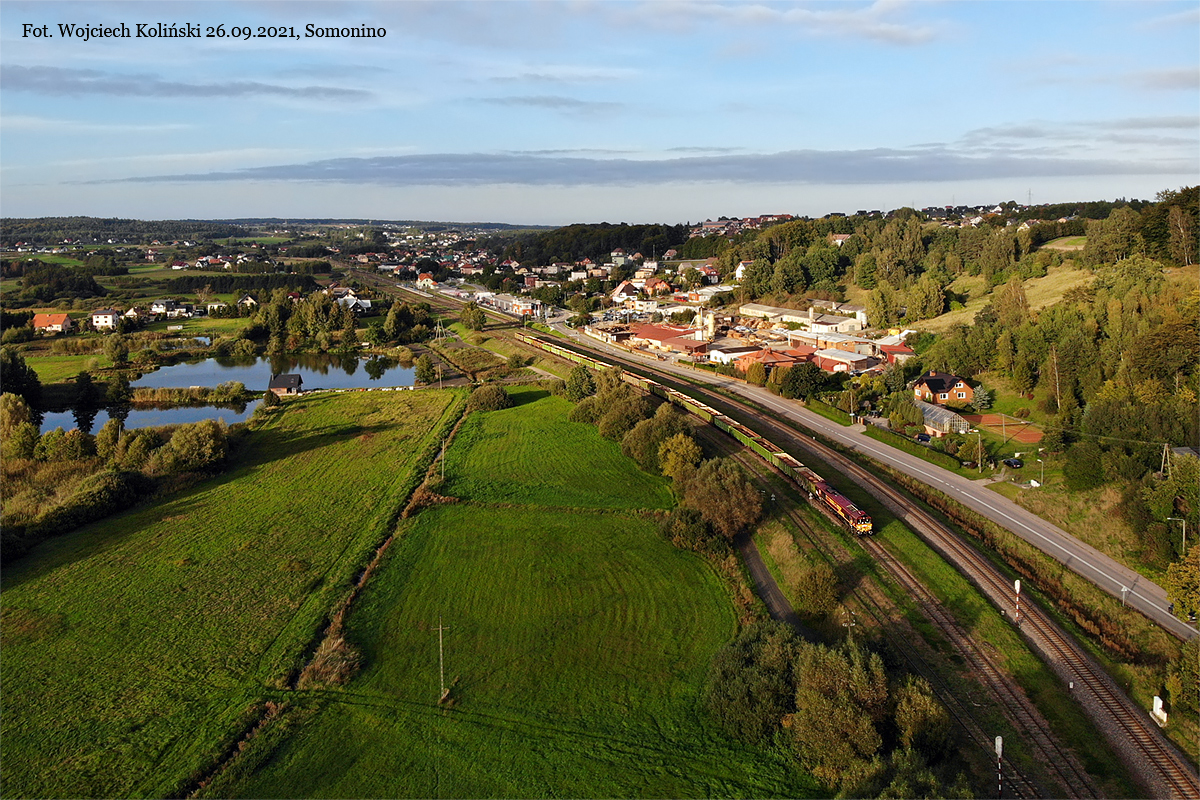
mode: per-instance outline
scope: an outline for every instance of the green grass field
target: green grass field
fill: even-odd
[[[1087,236],[1070,236],[1058,238],[1043,244],[1042,248],[1048,249],[1071,250],[1081,250],[1086,244]]]
[[[463,394],[454,392],[344,393],[285,401],[285,410],[252,435],[232,471],[163,502],[136,509],[47,542],[3,571],[3,657],[0,666],[5,702],[0,727],[5,755],[0,790],[5,797],[160,796],[176,794],[193,773],[210,767],[222,738],[235,733],[246,708],[292,669],[331,606],[389,528],[393,515],[415,483],[414,466],[436,449],[446,423],[457,417]]]
[[[594,426],[570,424],[565,419],[572,405],[541,390],[527,389],[512,392],[521,404],[505,411],[471,416],[460,431],[454,447],[447,453],[446,472],[449,494],[480,503],[513,503],[552,507],[583,508],[668,508],[673,504],[667,479],[638,471],[615,444],[600,437]]]
[[[92,361],[96,361],[101,369],[106,369],[112,366],[111,360],[101,352],[96,354],[66,355],[27,356],[26,362],[37,374],[40,381],[43,385],[63,382],[74,378],[82,371],[89,370],[89,365]]]
[[[203,796],[280,797],[816,796],[820,792],[777,752],[745,747],[720,733],[700,706],[700,691],[711,657],[733,635],[737,620],[726,587],[700,557],[672,548],[638,510],[667,505],[666,483],[641,473],[590,426],[566,422],[569,403],[526,389],[517,408],[472,417],[450,449],[443,492],[464,502],[428,508],[409,521],[348,618],[349,637],[365,652],[366,668],[339,690],[291,693],[301,711],[284,734],[262,736]],[[452,689],[452,707],[439,707],[438,621],[445,625],[445,672]],[[579,506],[568,514],[558,507],[567,502]]]
[[[56,264],[68,266],[82,266],[85,262],[80,259],[60,254],[42,253],[29,253],[17,256],[15,260],[26,261],[31,261],[36,260],[48,264]]]
[[[236,336],[244,329],[249,327],[251,323],[250,319],[234,317],[229,318],[207,317],[200,317],[170,320],[162,320],[147,326],[145,330],[156,332],[176,332],[183,336],[217,335]],[[168,331],[177,326],[182,326],[182,331]]]

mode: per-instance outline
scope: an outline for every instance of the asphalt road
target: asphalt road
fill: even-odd
[[[1166,590],[1002,496],[991,491],[979,482],[972,481],[914,456],[887,446],[862,434],[863,426],[845,427],[807,410],[794,402],[777,397],[764,389],[705,372],[634,354],[633,360],[641,359],[659,369],[723,387],[814,431],[924,482],[1025,540],[1108,593],[1134,608],[1177,637],[1187,639],[1197,635],[1197,628],[1178,619],[1169,612]],[[630,352],[587,337],[558,323],[555,328],[589,348],[631,358]]]

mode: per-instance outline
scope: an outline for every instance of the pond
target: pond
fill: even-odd
[[[240,381],[251,391],[265,391],[272,375],[292,372],[302,377],[302,390],[329,389],[354,389],[410,386],[414,384],[414,369],[382,356],[363,359],[353,355],[345,356],[326,354],[300,354],[267,358],[245,359],[215,358],[163,367],[131,383],[131,388],[186,388],[194,386],[213,387],[228,381]]]
[[[130,383],[131,388],[186,388],[197,386],[213,388],[223,382],[238,381],[254,392],[265,391],[272,375],[283,373],[301,374],[303,390],[330,389],[357,389],[411,386],[415,383],[413,367],[402,366],[396,361],[380,356],[364,359],[353,355],[301,354],[271,358],[239,359],[215,358],[163,367]],[[242,407],[188,406],[165,409],[133,409],[124,421],[127,428],[153,427],[163,425],[192,423],[207,419],[222,419],[228,424],[247,420],[259,402],[255,400]],[[78,426],[74,411],[46,412],[41,428],[43,432],[62,427],[67,430]],[[83,419],[86,432],[97,432],[110,418],[108,411],[100,409],[89,427]]]
[[[133,409],[128,411],[124,424],[127,429],[192,423],[210,419],[218,419],[230,424],[247,421],[259,403],[258,399],[241,406],[234,407],[214,406],[184,406],[167,409]],[[81,420],[87,432],[96,433],[110,418],[109,412],[104,409],[97,411],[89,427],[86,418],[78,421],[73,411],[45,412],[41,429],[43,433],[61,427],[67,430],[78,427]]]

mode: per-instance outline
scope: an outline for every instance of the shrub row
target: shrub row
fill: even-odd
[[[922,458],[934,464],[948,469],[957,470],[961,468],[961,462],[949,455],[928,447],[922,446],[898,433],[872,425],[868,425],[866,431],[867,436],[908,453]]]
[[[806,401],[805,406],[809,409],[832,421],[834,421],[844,426],[850,426],[852,422],[848,413],[817,399],[813,398]]]
[[[39,542],[49,537],[97,520],[135,504],[154,489],[154,481],[139,472],[113,469],[88,476],[64,503],[56,507],[28,526],[6,526],[0,534],[0,540],[5,558],[11,559],[22,555]]]

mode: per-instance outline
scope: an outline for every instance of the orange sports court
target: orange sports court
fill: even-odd
[[[1028,421],[1002,414],[983,414],[963,415],[964,419],[971,423],[974,427],[987,429],[989,431],[1003,436],[1010,440],[1025,444],[1035,444],[1042,439],[1043,433],[1041,429]]]

